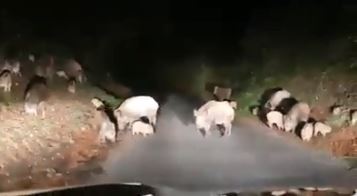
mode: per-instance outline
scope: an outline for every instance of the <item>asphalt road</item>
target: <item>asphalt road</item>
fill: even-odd
[[[120,147],[112,149],[108,159],[103,165],[106,175],[96,178],[94,182],[139,182],[162,189],[162,193],[166,195],[180,195],[184,194],[203,195],[210,193],[219,193],[243,190],[279,187],[296,187],[315,186],[324,187],[328,186],[353,188],[357,187],[357,171],[347,171],[345,162],[335,159],[323,152],[314,151],[300,144],[291,141],[267,129],[252,127],[234,127],[230,137],[219,137],[218,132],[206,138],[202,137],[195,129],[191,121],[193,105],[176,96],[171,96],[162,107],[158,121],[157,134],[144,138],[136,136],[130,139],[131,144],[124,152]]]

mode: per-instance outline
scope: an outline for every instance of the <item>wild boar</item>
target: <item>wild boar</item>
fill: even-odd
[[[25,93],[25,100],[24,107],[25,113],[26,113],[37,116],[40,111],[42,118],[45,118],[46,112],[46,105],[45,107],[46,102],[49,97],[49,91],[47,86],[47,82],[46,78],[39,76],[35,75],[35,76],[31,78],[26,88]]]

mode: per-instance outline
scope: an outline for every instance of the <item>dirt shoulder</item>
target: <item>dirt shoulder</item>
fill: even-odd
[[[88,177],[92,173],[101,171],[94,163],[101,159],[105,159],[107,147],[100,146],[97,142],[97,132],[94,125],[94,109],[90,102],[91,97],[91,93],[81,89],[77,94],[73,95],[66,92],[64,88],[53,92],[48,102],[46,118],[32,116],[24,114],[22,102],[14,102],[7,105],[2,105],[0,119],[0,152],[2,155],[0,162],[0,191],[4,191],[35,188],[40,188],[56,186],[61,186],[79,183],[81,179]]]

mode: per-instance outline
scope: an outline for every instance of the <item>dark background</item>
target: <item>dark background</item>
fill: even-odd
[[[190,69],[194,67],[198,67],[207,62],[218,71],[222,67],[232,66],[239,67],[228,77],[238,77],[242,79],[242,84],[238,87],[244,86],[244,78],[249,76],[250,71],[262,69],[265,59],[266,50],[279,56],[281,64],[279,69],[287,69],[301,59],[325,58],[330,62],[338,60],[327,49],[331,41],[340,36],[352,35],[356,30],[356,4],[353,0],[347,1],[330,0],[322,1],[281,0],[227,1],[191,1],[159,0],[155,1],[138,0],[134,1],[118,1],[114,2],[96,1],[68,2],[60,1],[35,2],[31,1],[13,1],[2,6],[0,10],[1,18],[0,34],[2,43],[9,43],[6,50],[8,55],[14,54],[23,48],[41,45],[38,54],[45,51],[55,53],[60,51],[69,55],[73,55],[86,69],[101,73],[109,70],[117,80],[136,89],[175,90],[175,86],[168,81],[172,77],[163,77],[168,69]],[[186,72],[175,71],[174,77],[189,78]]]

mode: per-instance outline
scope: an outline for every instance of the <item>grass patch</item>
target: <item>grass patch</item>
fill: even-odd
[[[239,114],[244,116],[249,114],[249,107],[253,105],[257,105],[261,95],[266,89],[274,87],[283,86],[284,82],[284,78],[282,77],[273,77],[269,76],[271,77],[267,77],[260,79],[262,80],[257,80],[253,77],[251,80],[243,91],[235,96],[233,96],[233,99],[237,101],[240,109],[237,111]]]
[[[239,108],[237,111],[238,114],[244,116],[250,114],[249,107],[257,104],[262,93],[267,89],[275,87],[281,87],[286,89],[292,93],[294,97],[311,105],[325,104],[329,104],[333,102],[335,94],[335,84],[340,84],[346,87],[351,86],[353,82],[352,78],[354,71],[342,62],[328,63],[324,61],[311,61],[299,59],[299,63],[278,62],[281,63],[268,68],[265,64],[261,66],[255,66],[246,62],[241,67],[237,66],[227,67],[209,67],[205,69],[200,69],[201,73],[196,73],[196,79],[191,86],[195,86],[194,91],[202,96],[203,83],[212,82],[223,83],[229,86],[233,89],[232,99],[238,102]],[[282,65],[290,65],[288,68]]]
[[[122,99],[110,94],[98,87],[93,86],[89,84],[82,86],[83,91],[84,91],[90,94],[90,97],[97,97],[100,99],[105,101],[110,107],[114,108],[118,106],[124,100]]]
[[[4,102],[4,105],[8,106],[9,105],[12,103],[15,103],[16,101],[11,93],[10,91],[10,93],[6,92],[1,92],[0,94],[1,98],[0,100],[3,104]]]

